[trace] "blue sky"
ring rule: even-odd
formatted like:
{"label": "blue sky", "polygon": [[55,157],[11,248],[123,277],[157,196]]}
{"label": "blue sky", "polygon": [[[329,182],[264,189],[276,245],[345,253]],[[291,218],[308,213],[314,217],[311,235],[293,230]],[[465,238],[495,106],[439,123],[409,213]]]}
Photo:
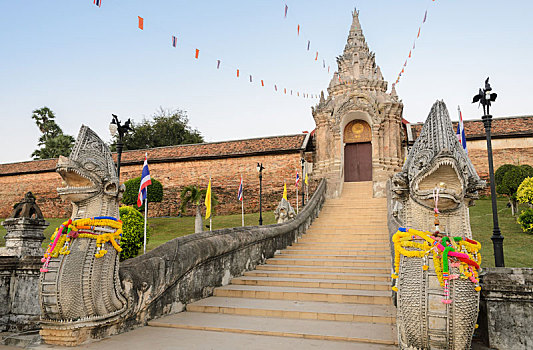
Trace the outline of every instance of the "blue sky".
{"label": "blue sky", "polygon": [[[404,118],[412,122],[424,121],[435,99],[444,99],[453,119],[457,116],[457,105],[461,106],[465,120],[479,118],[482,113],[470,100],[488,75],[499,97],[492,110],[494,117],[533,114],[527,97],[533,77],[532,58],[533,28],[529,17],[533,10],[533,2],[526,1],[388,0],[345,1],[289,0],[177,1],[102,0],[102,8],[94,6],[92,0],[16,1],[2,0],[0,4],[0,98],[2,130],[0,163],[29,160],[40,133],[31,118],[31,111],[46,105],[54,111],[64,132],[76,136],[82,122],[91,127],[106,141],[110,140],[108,126],[112,113],[138,121],[150,116],[160,107],[186,109],[192,126],[198,129],[207,141],[215,141],[296,133],[315,128],[310,109],[317,101],[275,93],[273,86],[314,93],[326,90],[336,65],[334,58],[342,53],[351,22],[351,11],[357,6],[363,31],[390,88],[405,60],[427,9],[428,17],[397,91],[404,104]],[[144,17],[144,31],[137,29],[137,16]],[[330,75],[322,67],[322,58],[332,67]],[[178,36],[178,48],[171,47],[171,35]],[[283,19],[284,4],[289,6],[288,17]],[[200,59],[194,59],[195,48],[200,49]],[[295,35],[298,23],[302,26],[300,36]],[[216,69],[216,59],[221,59],[221,70]],[[319,50],[319,62],[314,61],[315,50]],[[242,77],[237,79],[234,71],[239,68]],[[310,53],[306,49],[308,38],[311,42]],[[265,87],[260,87],[260,78],[265,81]]]}

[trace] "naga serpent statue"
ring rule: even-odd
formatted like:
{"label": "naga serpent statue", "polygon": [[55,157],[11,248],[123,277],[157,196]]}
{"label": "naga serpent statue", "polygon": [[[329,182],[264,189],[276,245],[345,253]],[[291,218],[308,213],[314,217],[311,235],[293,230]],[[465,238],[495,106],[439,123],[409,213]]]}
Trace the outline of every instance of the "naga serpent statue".
{"label": "naga serpent statue", "polygon": [[52,241],[43,259],[43,266],[41,270],[40,285],[41,321],[42,326],[41,335],[46,343],[61,345],[77,345],[89,337],[91,331],[98,331],[99,326],[111,324],[127,311],[127,301],[122,290],[119,278],[119,243],[122,223],[118,220],[118,204],[124,190],[124,186],[120,186],[111,153],[107,145],[88,126],[82,126],[69,158],[60,157],[56,169],[67,186],[57,190],[60,196],[71,201],[73,208],[71,218],[60,227],[52,237]]}
{"label": "naga serpent statue", "polygon": [[395,252],[395,270],[392,277],[396,280],[393,290],[397,291],[397,324],[400,349],[469,349],[477,317],[480,289],[477,278],[480,260],[479,243],[472,240],[468,207],[472,205],[478,190],[484,188],[485,182],[479,178],[469,158],[456,137],[444,101],[437,101],[433,106],[418,138],[410,151],[401,172],[393,175],[391,189],[395,203],[394,214],[403,227],[393,237]]}

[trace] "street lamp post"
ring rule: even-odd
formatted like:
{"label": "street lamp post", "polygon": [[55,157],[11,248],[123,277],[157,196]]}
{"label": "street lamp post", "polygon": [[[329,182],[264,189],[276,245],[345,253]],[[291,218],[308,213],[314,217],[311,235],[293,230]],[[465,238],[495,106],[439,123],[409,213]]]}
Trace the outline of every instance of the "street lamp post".
{"label": "street lamp post", "polygon": [[259,199],[259,225],[261,225],[263,224],[262,213],[262,172],[265,168],[263,167],[262,163],[257,163],[257,170],[259,174],[259,182],[260,186]]}
{"label": "street lamp post", "polygon": [[123,137],[127,132],[133,130],[129,127],[131,122],[129,118],[122,126],[117,116],[112,113],[112,120],[109,125],[109,129],[112,136],[118,133],[117,152],[117,178],[120,179],[120,174],[121,156],[123,148]]}
{"label": "street lamp post", "polygon": [[304,172],[305,160],[302,156],[301,158],[301,165],[302,173],[301,171],[302,180],[301,178],[302,186],[302,208],[304,207],[305,203],[305,177]]}
{"label": "street lamp post", "polygon": [[483,106],[484,114],[482,118],[486,134],[489,169],[493,220],[493,233],[492,237],[495,261],[495,267],[504,267],[504,263],[503,242],[504,238],[501,233],[498,220],[497,201],[495,187],[492,147],[491,140],[491,127],[492,117],[490,114],[490,104],[496,100],[497,94],[492,92],[492,89],[489,83],[489,78],[486,79],[484,89],[479,88],[479,93],[473,99],[473,103],[478,102]]}

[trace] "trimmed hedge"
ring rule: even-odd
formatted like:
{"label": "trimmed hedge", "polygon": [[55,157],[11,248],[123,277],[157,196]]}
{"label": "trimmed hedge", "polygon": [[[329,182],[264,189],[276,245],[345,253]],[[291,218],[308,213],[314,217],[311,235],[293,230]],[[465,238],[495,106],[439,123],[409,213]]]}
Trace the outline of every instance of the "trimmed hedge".
{"label": "trimmed hedge", "polygon": [[[127,205],[131,205],[137,208],[137,201],[140,185],[141,177],[137,177],[129,180],[124,183],[126,189],[123,195],[122,202]],[[159,181],[155,179],[151,179],[151,184],[147,188],[147,194],[148,202],[161,202],[163,198],[163,186]],[[144,210],[144,205],[139,208]]]}
{"label": "trimmed hedge", "polygon": [[[139,211],[132,207],[128,206],[122,206],[119,210],[120,218],[123,223],[123,231],[120,245],[122,249],[120,256],[121,261],[138,256],[139,250],[143,248],[144,234],[144,217]],[[150,236],[150,231],[148,226],[147,229],[147,243]]]}

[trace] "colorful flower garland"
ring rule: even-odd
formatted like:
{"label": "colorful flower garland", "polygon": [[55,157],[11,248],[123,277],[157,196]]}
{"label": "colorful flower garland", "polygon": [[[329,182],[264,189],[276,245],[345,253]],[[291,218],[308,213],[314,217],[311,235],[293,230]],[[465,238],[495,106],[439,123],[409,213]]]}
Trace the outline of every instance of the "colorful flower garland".
{"label": "colorful flower garland", "polygon": [[96,239],[97,252],[95,254],[96,259],[102,257],[108,252],[104,248],[105,242],[110,242],[117,252],[121,252],[122,250],[116,240],[120,240],[122,232],[122,221],[112,217],[103,216],[100,217],[81,219],[73,221],[70,219],[62,224],[56,230],[52,236],[46,252],[41,260],[44,264],[40,271],[43,272],[48,272],[48,266],[51,258],[70,254],[70,249],[71,240],[78,238],[85,238]]}
{"label": "colorful flower garland", "polygon": [[[441,238],[432,236],[430,232],[424,232],[413,229],[399,228],[397,232],[392,238],[395,250],[394,272],[392,276],[396,284],[391,288],[398,292],[397,283],[401,255],[408,257],[414,257],[423,258],[427,262],[427,255],[433,252],[433,258],[435,270],[439,282],[444,288],[445,297],[442,302],[448,304],[452,302],[449,298],[449,280],[459,278],[468,279],[476,285],[475,290],[479,292],[481,290],[478,279],[478,271],[481,260],[481,255],[479,252],[481,245],[479,242],[465,238],[459,237],[445,237]],[[459,268],[460,275],[454,274],[450,274],[450,267]],[[425,262],[422,269],[426,271],[429,267]],[[416,240],[422,240],[422,242],[416,242]]]}

